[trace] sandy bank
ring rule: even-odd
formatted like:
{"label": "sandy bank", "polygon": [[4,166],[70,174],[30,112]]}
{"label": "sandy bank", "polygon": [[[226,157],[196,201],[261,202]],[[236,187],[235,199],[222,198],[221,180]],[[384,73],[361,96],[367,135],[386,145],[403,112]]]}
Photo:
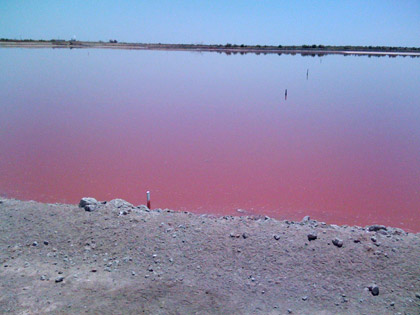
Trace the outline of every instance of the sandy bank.
{"label": "sandy bank", "polygon": [[329,225],[307,219],[301,222],[276,221],[267,217],[215,217],[157,209],[150,211],[145,206],[137,207],[120,200],[89,205],[85,209],[75,205],[37,203],[0,198],[0,291],[0,312],[23,313],[89,313],[218,314],[365,314],[418,314],[420,304],[420,234],[406,233],[402,230],[379,226],[368,228]]}

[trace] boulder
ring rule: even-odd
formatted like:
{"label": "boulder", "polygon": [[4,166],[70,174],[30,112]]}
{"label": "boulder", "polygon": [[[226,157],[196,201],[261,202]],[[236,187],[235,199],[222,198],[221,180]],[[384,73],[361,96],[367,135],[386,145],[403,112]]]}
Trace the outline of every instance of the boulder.
{"label": "boulder", "polygon": [[307,235],[309,241],[312,241],[317,239],[317,234],[316,232],[312,232]]}
{"label": "boulder", "polygon": [[336,238],[332,240],[332,242],[335,246],[340,247],[344,246],[343,245],[343,240],[339,239],[340,238]]}
{"label": "boulder", "polygon": [[89,205],[95,205],[95,206],[99,203],[95,198],[89,197],[85,197],[81,199],[79,203],[79,207],[84,208]]}
{"label": "boulder", "polygon": [[383,225],[372,225],[368,227],[368,231],[376,231],[374,232],[381,230],[387,230],[387,228]]}
{"label": "boulder", "polygon": [[134,206],[130,203],[122,199],[114,199],[109,202],[108,203],[107,205],[111,207],[118,208],[134,208]]}
{"label": "boulder", "polygon": [[306,216],[302,219],[301,223],[308,223],[312,220],[310,220],[310,216]]}
{"label": "boulder", "polygon": [[368,288],[371,293],[373,293],[371,294],[375,296],[379,295],[379,287],[375,284],[373,284],[368,287]]}

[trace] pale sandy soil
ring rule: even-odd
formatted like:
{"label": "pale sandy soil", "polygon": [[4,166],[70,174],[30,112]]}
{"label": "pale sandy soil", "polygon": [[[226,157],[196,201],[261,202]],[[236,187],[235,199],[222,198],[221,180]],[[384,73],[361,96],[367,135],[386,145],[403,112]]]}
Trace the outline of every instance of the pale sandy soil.
{"label": "pale sandy soil", "polygon": [[[265,217],[213,217],[157,209],[150,211],[144,207],[137,208],[118,200],[98,205],[91,213],[76,205],[46,204],[0,198],[0,313],[23,314],[248,314],[375,314],[420,314],[420,235],[390,228],[373,231],[359,227],[339,227],[314,221],[296,222],[278,221]],[[374,284],[378,286],[380,294],[375,296],[368,288]],[[334,246],[332,242],[336,237],[343,241],[343,247]],[[317,233],[317,239],[309,242],[308,233]]]}

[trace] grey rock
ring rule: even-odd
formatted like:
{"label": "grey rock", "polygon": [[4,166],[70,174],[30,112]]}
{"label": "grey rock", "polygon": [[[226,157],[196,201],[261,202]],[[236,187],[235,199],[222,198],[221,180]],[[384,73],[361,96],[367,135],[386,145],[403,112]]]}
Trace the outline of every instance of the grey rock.
{"label": "grey rock", "polygon": [[390,228],[390,233],[393,235],[403,235],[408,234],[405,231],[399,228],[392,228],[391,230]]}
{"label": "grey rock", "polygon": [[242,236],[245,240],[246,239],[249,237],[249,234],[245,232],[242,234]]}
{"label": "grey rock", "polygon": [[49,245],[49,242],[46,240],[44,240],[43,244],[45,245]]}
{"label": "grey rock", "polygon": [[122,199],[113,199],[107,204],[110,205],[111,207],[118,208],[134,208],[134,206],[130,203]]}
{"label": "grey rock", "polygon": [[36,242],[35,240],[32,244],[32,246],[38,246],[37,240]]}
{"label": "grey rock", "polygon": [[334,245],[338,247],[342,247],[343,245],[343,240],[339,239],[340,238],[336,238],[332,240],[333,245]]}
{"label": "grey rock", "polygon": [[91,212],[96,210],[97,209],[97,205],[91,204],[89,205],[84,206],[85,211]]}
{"label": "grey rock", "polygon": [[420,292],[416,292],[415,294],[416,298],[420,299]]}
{"label": "grey rock", "polygon": [[291,314],[292,312],[292,310],[291,309],[287,309],[288,314]]}
{"label": "grey rock", "polygon": [[40,280],[44,281],[47,280],[47,276],[46,275],[42,275],[40,278]]}
{"label": "grey rock", "polygon": [[302,299],[304,301],[305,301],[309,298],[307,296],[303,296]]}
{"label": "grey rock", "polygon": [[57,283],[61,282],[65,279],[64,278],[63,276],[60,276],[56,278],[55,281]]}
{"label": "grey rock", "polygon": [[97,205],[98,203],[98,202],[95,198],[89,197],[85,197],[81,199],[79,203],[79,207],[84,208],[86,207],[84,206],[91,205]]}
{"label": "grey rock", "polygon": [[383,225],[372,225],[368,227],[368,231],[372,231],[387,230],[387,228]]}
{"label": "grey rock", "polygon": [[376,243],[377,242],[377,238],[374,236],[372,236],[371,239],[372,242]]}
{"label": "grey rock", "polygon": [[276,234],[273,236],[275,240],[278,240],[282,237],[278,234]]}
{"label": "grey rock", "polygon": [[302,219],[301,223],[306,223],[310,222],[310,216],[306,216]]}
{"label": "grey rock", "polygon": [[316,232],[312,232],[307,235],[309,241],[312,241],[317,239],[317,234]]}
{"label": "grey rock", "polygon": [[371,294],[375,296],[379,295],[379,287],[375,284],[373,284],[368,287],[368,288],[371,293],[373,293]]}
{"label": "grey rock", "polygon": [[239,238],[240,236],[240,234],[238,233],[231,232],[230,235],[231,238]]}

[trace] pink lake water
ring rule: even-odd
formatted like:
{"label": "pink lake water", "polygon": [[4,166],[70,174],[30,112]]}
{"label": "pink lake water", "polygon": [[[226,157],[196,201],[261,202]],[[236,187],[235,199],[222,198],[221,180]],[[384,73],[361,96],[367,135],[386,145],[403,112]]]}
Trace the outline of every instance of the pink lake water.
{"label": "pink lake water", "polygon": [[[376,223],[401,227],[410,231],[420,231],[420,58],[377,58],[342,56],[307,57],[284,55],[227,55],[211,53],[100,50],[0,49],[0,195],[27,200],[50,202],[78,203],[81,197],[91,196],[103,201],[121,197],[136,205],[146,203],[146,191],[151,190],[152,207],[222,215],[261,214],[280,219],[300,220],[305,215],[330,223],[363,225]],[[285,88],[289,92],[285,101]]]}

